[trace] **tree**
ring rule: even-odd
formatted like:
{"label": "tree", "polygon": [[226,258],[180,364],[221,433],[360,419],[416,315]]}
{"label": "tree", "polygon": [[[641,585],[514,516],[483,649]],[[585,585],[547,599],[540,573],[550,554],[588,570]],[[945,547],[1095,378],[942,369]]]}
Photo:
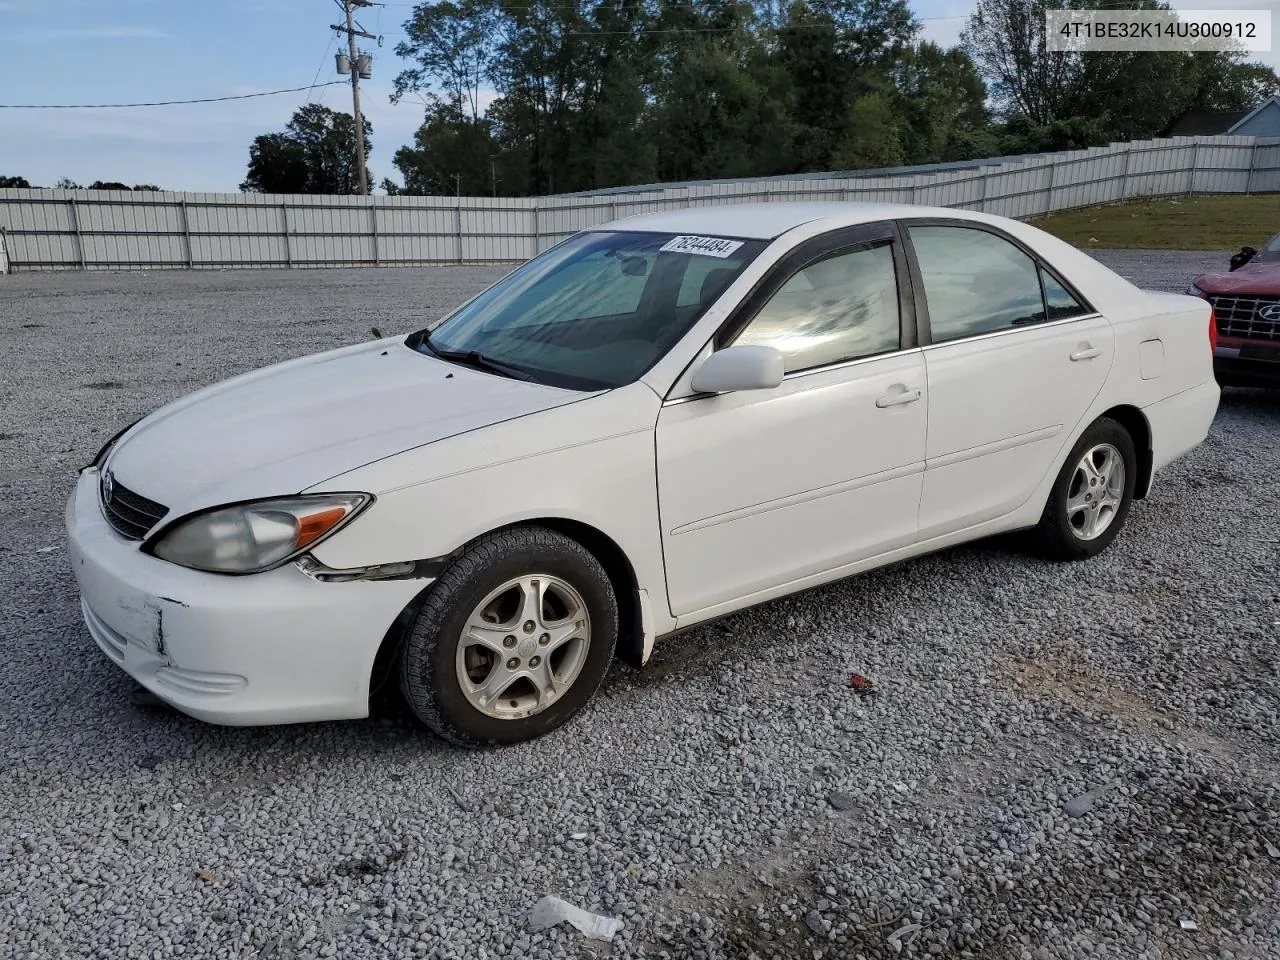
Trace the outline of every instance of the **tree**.
{"label": "tree", "polygon": [[930,163],[990,156],[995,147],[988,108],[986,87],[968,55],[960,48],[945,50],[932,43],[925,42],[904,52],[894,69],[891,88],[896,107],[904,120],[901,139],[909,163]]}
{"label": "tree", "polygon": [[903,164],[908,158],[903,142],[906,134],[905,122],[893,99],[886,92],[871,92],[861,96],[850,105],[845,118],[843,136],[836,146],[832,164],[839,169],[888,167]]}
{"label": "tree", "polygon": [[0,176],[0,188],[30,188],[31,184],[23,176]]}
{"label": "tree", "polygon": [[416,64],[397,75],[392,102],[398,102],[409,92],[420,94],[426,107],[423,125],[416,132],[413,145],[398,149],[392,160],[406,181],[402,193],[422,195],[466,193],[472,195],[494,191],[495,163],[490,121],[484,118],[480,92],[488,81],[501,28],[501,13],[491,0],[463,0],[459,3],[446,2],[416,7],[405,28],[408,39],[395,47],[398,55]]}
{"label": "tree", "polygon": [[396,151],[392,162],[400,171],[405,183],[402,193],[417,195],[438,195],[461,194],[472,196],[496,192],[494,171],[496,148],[491,135],[491,120],[473,120],[460,117],[450,108],[441,104],[428,111],[426,119],[415,135],[413,145],[402,147]]}
{"label": "tree", "polygon": [[656,85],[651,137],[657,148],[660,180],[750,176],[787,172],[794,167],[794,123],[788,110],[789,100],[785,72],[770,65],[763,51],[749,43],[734,43],[743,36],[690,32],[670,56],[670,64]]}
{"label": "tree", "polygon": [[136,192],[138,191],[149,192],[161,192],[161,188],[159,186],[152,184],[135,184],[132,189]]}
{"label": "tree", "polygon": [[69,178],[63,177],[58,180],[55,184],[55,189],[67,189],[65,190],[81,189],[80,185]]}
{"label": "tree", "polygon": [[[437,192],[489,192],[498,183],[505,194],[526,194],[611,185],[653,176],[655,151],[642,129],[657,42],[645,33],[650,18],[643,0],[628,0],[588,7],[544,0],[461,0],[417,7],[405,27],[408,38],[396,51],[415,64],[396,79],[396,99],[414,91],[423,96],[427,111],[413,146],[398,150],[395,163],[405,175],[406,190]],[[481,108],[482,90],[488,88],[499,95],[487,109]]]}
{"label": "tree", "polygon": [[648,33],[653,21],[642,0],[624,0],[615,4],[601,4],[591,9],[590,26],[585,36],[575,38],[580,44],[575,68],[577,76],[568,111],[558,131],[563,140],[553,145],[552,154],[558,176],[578,190],[654,180],[658,153],[645,128],[655,79],[660,69],[658,55],[663,35]]}
{"label": "tree", "polygon": [[[1045,10],[1085,8],[1085,0],[980,0],[962,35],[962,44],[989,83],[999,115],[1007,122],[1002,135],[1009,145],[1037,149],[1055,148],[1060,143],[1082,146],[1161,135],[1183,114],[1192,110],[1238,110],[1252,108],[1280,86],[1274,71],[1260,64],[1246,64],[1239,53],[1145,52],[1046,53]],[[1134,9],[1168,9],[1168,4],[1154,0],[1134,0]]]}
{"label": "tree", "polygon": [[585,79],[600,36],[589,10],[575,4],[538,0],[531,3],[499,0],[504,23],[489,76],[501,99],[490,111],[497,124],[496,136],[514,156],[522,157],[524,170],[510,172],[524,181],[526,191],[537,194],[576,189],[580,181],[567,170],[592,144],[573,141],[573,129],[585,105]]}
{"label": "tree", "polygon": [[706,0],[692,4],[665,4],[654,26],[662,44],[656,54],[650,108],[645,126],[645,138],[656,147],[659,180],[746,176],[788,172],[795,168],[795,134],[790,77],[775,58],[765,38],[772,33],[753,7],[727,0]]}
{"label": "tree", "polygon": [[[251,143],[247,177],[239,188],[247,192],[328,194],[356,194],[359,190],[354,119],[350,114],[340,113],[318,104],[308,104],[296,112],[284,132],[260,135]],[[366,155],[371,151],[372,123],[366,117],[364,124]],[[369,180],[375,179],[370,171]]]}
{"label": "tree", "polygon": [[[918,41],[920,25],[903,0],[443,0],[416,5],[397,52],[411,63],[397,78],[395,100],[415,93],[425,106],[422,126],[394,158],[409,193],[534,195],[667,180],[748,176],[966,159],[1010,152],[1072,148],[1161,134],[1185,109],[1241,110],[1280,88],[1275,72],[1231,54],[1045,54],[1045,9],[1084,7],[1089,0],[979,0],[959,50]],[[259,144],[280,154],[276,165],[303,180],[307,164],[291,136]],[[1145,9],[1163,8],[1163,0],[1134,0]]]}
{"label": "tree", "polygon": [[99,190],[129,191],[130,187],[122,182],[114,181],[108,181],[95,180],[86,189]]}
{"label": "tree", "polygon": [[[915,42],[920,27],[904,0],[621,0],[585,3],[556,0],[448,0],[416,6],[397,51],[413,64],[397,78],[395,98],[416,92],[427,108],[414,142],[394,155],[408,192],[529,195],[676,179],[767,175],[800,171],[974,157],[995,147],[983,81],[966,53]],[[498,95],[482,109],[486,89]]]}
{"label": "tree", "polygon": [[404,26],[408,39],[396,45],[396,55],[417,64],[397,75],[393,101],[398,101],[408,92],[427,92],[432,99],[431,104],[442,103],[462,120],[478,121],[483,113],[480,103],[481,91],[492,70],[502,18],[499,9],[489,0],[463,0],[459,3],[447,2],[417,6]]}
{"label": "tree", "polygon": [[793,86],[790,113],[797,123],[796,160],[799,169],[830,169],[837,151],[847,149],[850,104],[866,95],[885,93],[886,77],[908,52],[919,27],[904,0],[795,0],[777,30],[776,62],[787,72]]}
{"label": "tree", "polygon": [[1075,150],[1106,143],[1108,139],[1106,118],[1092,117],[1074,117],[1062,120],[1055,120],[1045,124],[1036,124],[1024,115],[1015,115],[994,132],[997,148],[987,156],[995,154],[1004,155]]}

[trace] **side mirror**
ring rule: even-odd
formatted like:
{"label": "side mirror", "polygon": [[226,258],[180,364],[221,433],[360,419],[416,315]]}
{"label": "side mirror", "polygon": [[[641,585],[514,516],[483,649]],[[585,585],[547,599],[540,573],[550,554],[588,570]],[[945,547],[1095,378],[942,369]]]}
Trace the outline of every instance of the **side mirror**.
{"label": "side mirror", "polygon": [[694,373],[691,383],[692,388],[699,393],[714,393],[747,390],[776,388],[782,381],[784,373],[784,359],[781,353],[773,347],[752,345],[730,347],[713,352]]}

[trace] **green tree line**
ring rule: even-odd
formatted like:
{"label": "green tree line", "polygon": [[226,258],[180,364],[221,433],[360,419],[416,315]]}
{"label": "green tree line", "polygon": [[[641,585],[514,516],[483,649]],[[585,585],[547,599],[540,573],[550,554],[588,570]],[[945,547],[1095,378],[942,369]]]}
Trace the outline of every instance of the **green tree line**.
{"label": "green tree line", "polygon": [[[1085,4],[1085,0],[980,0],[955,50],[920,41],[921,25],[903,0],[817,0],[734,2],[723,0],[447,0],[415,7],[396,52],[414,65],[396,80],[396,97],[419,96],[426,102],[426,119],[413,140],[392,157],[409,193],[531,195],[662,181],[882,167],[1081,147],[1163,134],[1187,112],[1246,110],[1280,90],[1275,71],[1232,53],[1045,54],[1044,10]],[[1125,6],[1165,7],[1143,0]]]}
{"label": "green tree line", "polygon": [[[158,192],[161,188],[153,184],[138,184],[131,187],[121,182],[96,180],[84,187],[68,178],[61,178],[53,186],[58,189],[80,189]],[[41,189],[38,185],[34,187],[24,176],[0,175],[0,188],[28,188]]]}

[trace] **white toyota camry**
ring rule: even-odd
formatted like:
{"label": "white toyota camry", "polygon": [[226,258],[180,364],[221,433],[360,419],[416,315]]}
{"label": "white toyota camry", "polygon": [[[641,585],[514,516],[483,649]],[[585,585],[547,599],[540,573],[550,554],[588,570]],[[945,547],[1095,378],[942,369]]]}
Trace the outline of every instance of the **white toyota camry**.
{"label": "white toyota camry", "polygon": [[1159,469],[1204,440],[1217,407],[1211,309],[1201,298],[1144,292],[1069,245],[1023,223],[956,210],[867,204],[771,204],[697,208],[625,219],[578,233],[527,263],[429,329],[279,364],[212,386],[156,411],[116,436],[82,472],[65,517],[88,630],[105,654],[158,697],[196,718],[234,725],[365,717],[372,687],[395,683],[421,721],[455,743],[511,743],[547,733],[583,708],[615,657],[642,665],[658,639],[690,625],[883,564],[1008,530],[1029,529],[1046,553],[1061,559],[1090,557],[1111,543]]}

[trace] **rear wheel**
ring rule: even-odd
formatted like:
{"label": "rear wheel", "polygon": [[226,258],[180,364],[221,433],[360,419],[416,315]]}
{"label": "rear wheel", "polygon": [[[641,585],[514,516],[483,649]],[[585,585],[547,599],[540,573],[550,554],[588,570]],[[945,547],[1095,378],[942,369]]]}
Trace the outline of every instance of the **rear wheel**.
{"label": "rear wheel", "polygon": [[608,575],[590,552],[576,541],[543,527],[520,527],[494,533],[476,541],[445,571],[429,593],[409,633],[401,655],[401,686],[410,707],[422,722],[449,741],[462,744],[514,743],[539,737],[563,724],[586,704],[606,674],[616,644],[618,620],[616,600]]}
{"label": "rear wheel", "polygon": [[1033,536],[1041,552],[1054,559],[1065,560],[1081,559],[1097,555],[1115,539],[1124,523],[1132,503],[1137,473],[1136,453],[1131,436],[1121,423],[1102,417],[1087,429],[1073,448],[1057,479]]}

